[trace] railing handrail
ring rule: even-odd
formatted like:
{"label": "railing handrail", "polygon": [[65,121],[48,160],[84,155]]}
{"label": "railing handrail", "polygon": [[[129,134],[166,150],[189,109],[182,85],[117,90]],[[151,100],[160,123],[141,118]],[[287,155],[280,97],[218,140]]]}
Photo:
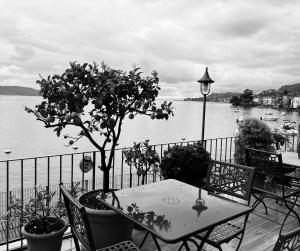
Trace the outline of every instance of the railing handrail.
{"label": "railing handrail", "polygon": [[[0,163],[7,162],[7,161],[11,162],[13,161],[30,160],[46,158],[49,158],[63,156],[67,156],[83,154],[90,153],[98,153],[101,151],[97,150],[88,150],[90,151],[75,152],[71,153],[57,154],[40,156],[30,157],[20,158],[12,159],[0,160]],[[153,144],[149,145],[154,147],[158,146],[171,145],[175,144],[188,143],[194,143],[202,140],[199,140],[201,139],[197,140],[181,141],[180,141],[168,143],[163,143]],[[204,140],[209,141],[219,139],[224,139],[237,138],[234,136],[230,137],[223,137],[210,139],[206,139]],[[126,147],[115,148],[115,151],[120,150],[128,149],[132,147],[130,146]],[[109,149],[104,150],[107,151],[109,151]]]}

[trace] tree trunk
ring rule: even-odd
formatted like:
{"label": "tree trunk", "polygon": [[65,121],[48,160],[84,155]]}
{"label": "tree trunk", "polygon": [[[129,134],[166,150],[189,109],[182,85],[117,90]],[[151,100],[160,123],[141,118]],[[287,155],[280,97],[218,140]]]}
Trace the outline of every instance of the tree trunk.
{"label": "tree trunk", "polygon": [[146,184],[145,183],[145,181],[146,175],[142,175],[142,185]]}
{"label": "tree trunk", "polygon": [[107,168],[106,167],[103,171],[103,188],[104,192],[109,192],[109,169]]}

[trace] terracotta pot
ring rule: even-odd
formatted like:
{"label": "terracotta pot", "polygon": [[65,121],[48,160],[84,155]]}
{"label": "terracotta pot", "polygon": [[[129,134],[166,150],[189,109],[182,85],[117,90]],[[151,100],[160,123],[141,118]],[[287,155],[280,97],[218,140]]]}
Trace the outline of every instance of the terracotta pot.
{"label": "terracotta pot", "polygon": [[121,215],[112,210],[100,210],[89,208],[89,206],[82,203],[84,196],[89,196],[89,194],[94,193],[101,191],[100,189],[95,191],[87,192],[79,197],[79,202],[85,206],[89,220],[93,237],[95,243],[96,249],[102,248],[122,241],[132,239],[133,223]]}
{"label": "terracotta pot", "polygon": [[60,251],[61,249],[62,244],[62,240],[64,233],[67,229],[68,227],[67,223],[63,220],[61,219],[57,219],[62,222],[64,226],[61,230],[48,234],[33,234],[29,233],[25,230],[26,226],[26,225],[21,228],[21,232],[24,237],[26,238],[27,242],[27,250],[30,251],[39,251],[43,250],[44,251]]}

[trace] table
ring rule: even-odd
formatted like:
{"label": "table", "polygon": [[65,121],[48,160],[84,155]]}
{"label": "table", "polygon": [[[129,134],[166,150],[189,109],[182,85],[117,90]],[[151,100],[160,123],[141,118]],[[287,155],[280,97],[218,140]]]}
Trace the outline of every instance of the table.
{"label": "table", "polygon": [[[140,226],[147,231],[147,235],[142,242],[141,247],[149,232],[152,236],[159,251],[160,249],[156,237],[167,243],[174,243],[182,241],[187,250],[189,250],[187,243],[188,238],[196,234],[207,230],[207,238],[215,226],[236,218],[251,212],[252,208],[243,204],[238,203],[228,199],[221,198],[204,190],[173,179],[169,179],[132,188],[124,189],[100,195],[97,198],[109,207]],[[199,201],[199,195],[205,204],[199,207],[194,207]],[[205,241],[199,246],[203,247]]]}
{"label": "table", "polygon": [[293,179],[294,180],[299,182],[300,180],[300,159],[298,158],[298,154],[294,152],[288,152],[284,151],[286,152],[281,152],[282,156],[282,160],[283,164],[287,164],[288,165],[296,168],[295,172],[287,173],[284,175],[287,176]]}

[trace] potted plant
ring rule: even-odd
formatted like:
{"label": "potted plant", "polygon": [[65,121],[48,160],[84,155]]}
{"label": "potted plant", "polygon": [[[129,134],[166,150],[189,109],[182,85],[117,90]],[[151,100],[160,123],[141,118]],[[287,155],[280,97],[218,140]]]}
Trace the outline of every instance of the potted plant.
{"label": "potted plant", "polygon": [[144,186],[148,171],[152,169],[154,172],[158,171],[159,162],[160,160],[158,155],[156,151],[149,144],[149,140],[145,140],[147,141],[136,143],[134,141],[134,144],[132,148],[127,149],[123,150],[123,153],[125,157],[125,161],[128,165],[133,166],[136,168],[137,172],[136,172],[138,177],[142,177],[141,182]]}
{"label": "potted plant", "polygon": [[[42,95],[44,100],[33,108],[25,107],[25,110],[35,116],[37,120],[42,122],[46,128],[53,128],[58,137],[64,129],[69,126],[74,126],[80,129],[79,135],[64,135],[64,138],[68,140],[68,146],[85,137],[100,151],[101,161],[99,168],[103,174],[103,191],[107,193],[110,189],[109,181],[110,179],[109,173],[112,166],[116,147],[121,134],[122,126],[126,118],[133,119],[139,115],[148,116],[152,119],[168,119],[173,113],[171,103],[163,102],[160,106],[155,103],[157,97],[160,89],[158,85],[159,80],[157,72],[153,71],[149,77],[143,77],[140,69],[134,66],[132,70],[127,73],[119,70],[112,69],[103,63],[100,68],[97,64],[79,64],[74,62],[70,64],[70,68],[60,75],[50,76],[37,81],[40,86]],[[111,222],[115,222],[111,217],[121,218],[111,210],[94,210],[92,209],[88,211],[88,216],[92,224],[91,228],[96,242],[103,238],[98,238],[99,232],[104,233],[108,232],[107,228],[112,228]],[[94,197],[91,192],[83,196],[91,197],[87,199],[79,198],[81,203],[93,201]],[[96,214],[106,222],[95,223],[95,219],[93,218]],[[116,223],[115,230],[119,231],[121,225]],[[118,234],[111,234],[110,238],[118,237]],[[96,248],[101,248],[101,245],[96,243]],[[101,231],[97,228],[102,225]],[[85,204],[86,208],[91,205]],[[115,239],[110,241],[114,243]]]}
{"label": "potted plant", "polygon": [[39,188],[35,188],[35,196],[29,200],[27,204],[22,204],[22,202],[19,198],[13,197],[10,198],[8,209],[8,213],[5,217],[6,220],[18,220],[22,226],[21,233],[27,240],[27,250],[32,251],[57,251],[61,250],[62,238],[68,226],[66,222],[62,217],[65,216],[65,211],[59,206],[50,206],[50,203],[55,193]]}
{"label": "potted plant", "polygon": [[210,155],[203,147],[201,143],[194,143],[196,144],[185,145],[187,146],[176,145],[170,148],[164,152],[164,156],[160,164],[160,168],[162,176],[166,179],[176,179],[181,181],[198,187],[202,187],[205,183],[204,179],[206,178],[208,168],[211,160]]}

